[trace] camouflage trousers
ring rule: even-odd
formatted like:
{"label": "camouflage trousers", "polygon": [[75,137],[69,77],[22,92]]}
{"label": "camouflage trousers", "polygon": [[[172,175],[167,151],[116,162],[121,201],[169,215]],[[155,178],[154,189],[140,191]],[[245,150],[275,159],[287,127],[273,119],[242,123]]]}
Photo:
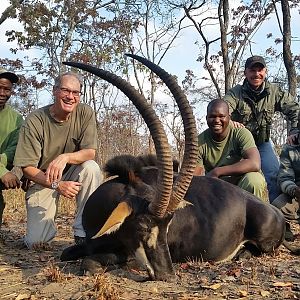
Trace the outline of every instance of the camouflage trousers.
{"label": "camouflage trousers", "polygon": [[290,196],[286,194],[281,194],[272,202],[272,206],[273,205],[279,209],[280,209],[284,216],[288,222],[295,222],[300,224],[300,206],[298,201]]}

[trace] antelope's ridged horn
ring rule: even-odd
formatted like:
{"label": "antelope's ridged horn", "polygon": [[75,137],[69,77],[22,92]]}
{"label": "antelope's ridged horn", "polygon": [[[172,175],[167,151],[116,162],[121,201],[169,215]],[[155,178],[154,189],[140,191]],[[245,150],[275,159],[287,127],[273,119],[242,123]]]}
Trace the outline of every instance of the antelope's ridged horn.
{"label": "antelope's ridged horn", "polygon": [[197,134],[196,124],[192,109],[184,93],[173,76],[168,73],[160,67],[145,58],[131,54],[125,54],[128,56],[137,60],[145,65],[157,75],[164,82],[171,92],[179,108],[183,122],[185,134],[185,151],[181,168],[177,179],[174,185],[169,205],[167,209],[167,212],[171,213],[175,211],[179,203],[184,197],[187,190],[190,184],[196,164],[197,160],[198,149]]}
{"label": "antelope's ridged horn", "polygon": [[151,211],[154,215],[160,218],[164,216],[169,202],[172,189],[173,174],[172,159],[171,152],[167,137],[162,124],[153,109],[147,101],[144,96],[140,94],[137,90],[126,81],[120,77],[114,74],[99,68],[81,63],[73,62],[64,62],[65,65],[78,68],[91,73],[103,79],[117,87],[120,90],[130,99],[142,116],[148,128],[153,139],[156,151],[159,169],[158,172],[158,191],[157,198],[154,202],[158,202],[158,199],[162,199],[161,202],[164,203],[163,207],[157,207],[157,209]]}

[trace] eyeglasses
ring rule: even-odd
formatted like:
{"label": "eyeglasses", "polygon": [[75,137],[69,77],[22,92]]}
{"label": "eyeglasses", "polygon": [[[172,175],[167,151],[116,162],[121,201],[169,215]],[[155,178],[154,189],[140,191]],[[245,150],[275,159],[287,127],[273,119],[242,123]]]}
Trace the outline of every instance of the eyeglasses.
{"label": "eyeglasses", "polygon": [[71,92],[74,97],[78,97],[82,94],[81,93],[80,91],[76,91],[75,89],[75,91],[67,89],[68,88],[59,88],[62,94],[65,95],[69,95]]}

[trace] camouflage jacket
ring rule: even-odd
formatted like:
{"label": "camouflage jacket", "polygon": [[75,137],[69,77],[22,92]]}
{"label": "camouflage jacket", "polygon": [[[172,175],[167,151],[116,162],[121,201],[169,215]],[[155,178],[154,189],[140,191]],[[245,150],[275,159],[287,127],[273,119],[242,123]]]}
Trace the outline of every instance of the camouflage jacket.
{"label": "camouflage jacket", "polygon": [[300,182],[300,145],[294,146],[284,145],[282,151],[280,155],[280,167],[277,178],[278,184],[281,189],[283,193],[287,194],[293,197],[294,195],[294,191],[297,185],[295,184]]}
{"label": "camouflage jacket", "polygon": [[256,94],[249,88],[246,79],[242,85],[237,85],[228,91],[224,98],[224,100],[228,102],[232,120],[242,123],[252,132],[257,145],[269,140],[273,117],[275,112],[280,112],[284,114],[291,123],[291,130],[289,134],[298,132],[298,125],[299,105],[292,95],[287,92],[282,91],[279,87],[266,81],[264,90],[260,94]]}

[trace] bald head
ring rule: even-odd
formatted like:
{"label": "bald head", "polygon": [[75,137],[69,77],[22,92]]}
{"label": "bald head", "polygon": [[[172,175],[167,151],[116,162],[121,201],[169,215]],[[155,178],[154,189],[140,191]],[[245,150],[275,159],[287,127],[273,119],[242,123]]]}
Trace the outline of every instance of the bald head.
{"label": "bald head", "polygon": [[222,99],[215,99],[210,102],[209,103],[207,107],[207,114],[209,114],[212,110],[216,110],[218,108],[223,108],[221,109],[229,115],[229,107],[227,102]]}

